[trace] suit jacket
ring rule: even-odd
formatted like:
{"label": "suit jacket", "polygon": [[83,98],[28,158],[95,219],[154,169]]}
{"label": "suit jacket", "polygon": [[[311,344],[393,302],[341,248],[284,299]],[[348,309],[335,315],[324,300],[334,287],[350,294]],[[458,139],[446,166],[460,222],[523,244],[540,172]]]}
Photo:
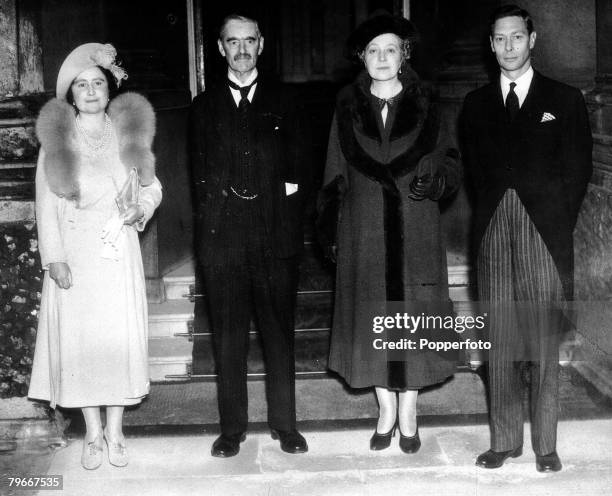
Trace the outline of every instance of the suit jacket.
{"label": "suit jacket", "polygon": [[592,171],[592,139],[586,106],[581,92],[577,89],[544,77],[536,71],[524,103],[512,124],[508,123],[499,80],[471,92],[465,99],[463,113],[463,133],[466,162],[476,196],[475,225],[475,238],[477,247],[501,199],[508,188],[515,189],[556,264],[567,297],[571,299],[573,288],[573,232],[579,211]]}
{"label": "suit jacket", "polygon": [[[253,166],[261,171],[266,167],[266,173],[258,173],[258,192],[261,197],[264,222],[273,253],[279,258],[288,258],[298,253],[303,245],[302,214],[308,179],[304,130],[295,110],[295,101],[285,89],[261,78],[260,76],[249,111],[252,117],[250,128]],[[223,81],[197,96],[192,103],[190,115],[190,153],[196,200],[196,250],[203,265],[221,264],[227,247],[226,232],[233,227],[225,221],[228,197],[233,194],[230,190],[232,151],[236,137],[232,135],[231,116],[237,109],[227,83]],[[298,192],[287,196],[285,183],[298,183]]]}

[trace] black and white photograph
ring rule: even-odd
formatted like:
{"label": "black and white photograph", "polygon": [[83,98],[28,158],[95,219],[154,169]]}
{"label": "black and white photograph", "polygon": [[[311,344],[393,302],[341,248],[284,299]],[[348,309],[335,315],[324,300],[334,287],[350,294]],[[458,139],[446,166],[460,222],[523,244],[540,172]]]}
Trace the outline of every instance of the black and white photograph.
{"label": "black and white photograph", "polygon": [[609,494],[612,483],[612,0],[0,0],[0,494],[271,496],[417,495],[496,496],[522,495],[593,496]]}

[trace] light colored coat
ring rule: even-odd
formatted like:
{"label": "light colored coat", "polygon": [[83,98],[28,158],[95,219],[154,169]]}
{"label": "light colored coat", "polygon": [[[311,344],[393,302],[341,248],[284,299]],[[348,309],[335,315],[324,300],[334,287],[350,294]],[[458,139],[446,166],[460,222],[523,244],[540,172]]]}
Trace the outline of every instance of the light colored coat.
{"label": "light colored coat", "polygon": [[[127,178],[131,163],[123,163],[121,137],[126,131],[113,119],[113,135],[109,147],[99,155],[92,154],[76,132],[65,139],[70,151],[77,160],[68,174],[58,181],[48,180],[56,171],[49,172],[56,162],[50,161],[45,145],[49,141],[39,135],[43,147],[39,156],[36,183],[36,206],[39,246],[43,268],[48,269],[50,262],[66,262],[71,270],[72,286],[67,290],[59,288],[45,270],[35,355],[29,393],[29,397],[49,401],[51,406],[78,407],[101,405],[125,405],[137,403],[149,390],[147,342],[147,308],[145,282],[137,230],[142,230],[161,201],[161,186],[154,174],[149,185],[140,187],[140,201],[145,211],[145,218],[135,226],[123,226],[116,244],[118,259],[101,257],[104,244],[100,233],[110,218],[117,215],[116,196]],[[60,197],[51,188],[58,190],[67,185],[71,187],[61,190],[73,192]]]}

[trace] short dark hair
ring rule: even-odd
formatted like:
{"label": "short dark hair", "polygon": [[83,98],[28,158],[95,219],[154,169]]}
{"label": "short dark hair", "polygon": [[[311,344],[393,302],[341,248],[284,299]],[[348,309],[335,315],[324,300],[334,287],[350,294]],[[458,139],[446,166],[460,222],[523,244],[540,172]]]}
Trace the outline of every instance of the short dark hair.
{"label": "short dark hair", "polygon": [[521,17],[525,22],[527,29],[529,35],[534,31],[534,26],[533,21],[529,12],[514,4],[498,6],[493,12],[490,18],[490,33],[492,37],[494,34],[494,27],[497,20],[507,17]]}
{"label": "short dark hair", "polygon": [[[102,72],[106,79],[108,85],[109,93],[109,100],[111,100],[117,95],[119,88],[115,79],[111,71],[100,66],[95,66]],[[72,91],[73,80],[70,85],[67,92],[66,97],[67,104],[74,105],[74,97]]]}
{"label": "short dark hair", "polygon": [[249,22],[255,25],[256,32],[258,37],[261,37],[261,34],[257,20],[249,17],[237,14],[230,14],[223,19],[219,30],[219,39],[222,39],[226,27],[229,22],[232,21]]}

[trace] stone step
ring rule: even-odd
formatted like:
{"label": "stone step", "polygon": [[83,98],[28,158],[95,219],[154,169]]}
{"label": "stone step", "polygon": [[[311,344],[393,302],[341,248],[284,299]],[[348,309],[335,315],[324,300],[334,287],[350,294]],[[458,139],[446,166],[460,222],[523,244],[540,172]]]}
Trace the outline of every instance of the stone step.
{"label": "stone step", "polygon": [[152,303],[148,305],[149,317],[149,335],[152,338],[167,337],[172,337],[177,333],[188,333],[188,322],[192,321],[194,317],[194,304],[188,300],[183,299],[181,300],[174,300],[161,303]]}
{"label": "stone step", "polygon": [[[212,379],[201,381],[153,384],[149,398],[137,408],[125,410],[124,425],[202,425],[218,423],[217,389],[216,382]],[[350,390],[338,376],[323,374],[318,376],[298,374],[296,378],[296,402],[298,421],[377,418],[378,409],[372,388]],[[479,375],[463,368],[452,378],[443,384],[421,390],[418,401],[419,415],[465,415],[486,413],[486,397],[483,383]],[[249,422],[267,422],[267,409],[264,380],[249,380],[247,384],[248,392]]]}
{"label": "stone step", "polygon": [[[301,277],[298,285],[299,291],[314,291],[329,290],[333,289],[333,268],[327,267],[318,251],[316,244],[310,241],[305,241],[304,246],[304,252],[301,259],[299,272]],[[199,294],[203,293],[199,283],[196,281],[195,272],[195,264],[193,260],[188,260],[176,269],[163,277],[166,300],[175,300],[189,297],[191,291],[194,290]]]}
{"label": "stone step", "polygon": [[[192,356],[194,343],[186,338],[182,337],[151,337],[148,342],[149,348],[149,364],[151,380],[157,382],[169,380],[186,379],[185,374],[191,373],[201,377],[215,377],[212,337],[209,335],[196,340],[197,352],[195,365]],[[311,331],[296,331],[295,338],[295,354],[296,372],[303,374],[326,373],[329,335],[328,330],[313,330]],[[247,360],[247,372],[250,377],[260,377],[265,373],[263,357],[263,350],[259,334],[255,332],[249,332],[249,348]]]}
{"label": "stone step", "polygon": [[192,360],[192,343],[184,338],[155,338],[151,337],[148,342],[149,362],[149,372],[151,381],[156,382],[162,382],[168,380],[167,375],[185,375],[188,371],[188,365]]}
{"label": "stone step", "polygon": [[[208,380],[158,383],[152,385],[151,392],[146,401],[136,408],[125,409],[124,425],[139,426],[158,425],[209,425],[218,423],[217,389],[215,379]],[[319,375],[296,375],[296,408],[298,421],[317,420],[339,420],[377,418],[378,410],[375,395],[371,388],[359,389],[348,388],[340,378],[331,374]],[[422,416],[437,416],[487,414],[485,387],[480,375],[463,367],[449,380],[442,384],[419,390],[418,413]],[[562,367],[560,371],[559,394],[560,418],[590,418],[601,417],[603,410],[609,418],[610,406],[609,399],[594,398],[592,386],[570,367]],[[249,423],[267,422],[267,411],[264,380],[248,380],[247,384],[248,392]],[[528,417],[528,395],[525,395],[525,417]]]}
{"label": "stone step", "polygon": [[[333,290],[333,270],[328,267],[324,267],[323,262],[311,255],[315,248],[306,244],[306,251],[300,266],[300,275],[299,292]],[[448,277],[450,298],[455,302],[467,302],[475,299],[474,286],[472,279],[472,268],[466,265],[448,266]],[[188,298],[192,289],[201,294],[201,288],[195,289],[196,283],[195,274],[191,272],[186,274],[178,274],[172,273],[164,277],[165,296],[167,300],[175,300]],[[181,269],[183,273],[186,269]]]}
{"label": "stone step", "polygon": [[177,300],[188,299],[195,284],[195,275],[189,276],[164,276],[163,279],[165,296],[166,300]]}
{"label": "stone step", "polygon": [[[186,335],[190,333],[190,326],[194,319],[194,314],[198,313],[196,328],[192,332],[210,334],[210,329],[206,312],[206,303],[200,299],[195,304],[184,298],[183,300],[171,300],[161,303],[149,303],[149,337],[172,337],[178,334]],[[333,295],[329,290],[319,292],[299,292],[297,296],[296,321],[296,329],[329,328],[331,320],[331,310],[333,302]],[[252,322],[251,331],[255,329]]]}

